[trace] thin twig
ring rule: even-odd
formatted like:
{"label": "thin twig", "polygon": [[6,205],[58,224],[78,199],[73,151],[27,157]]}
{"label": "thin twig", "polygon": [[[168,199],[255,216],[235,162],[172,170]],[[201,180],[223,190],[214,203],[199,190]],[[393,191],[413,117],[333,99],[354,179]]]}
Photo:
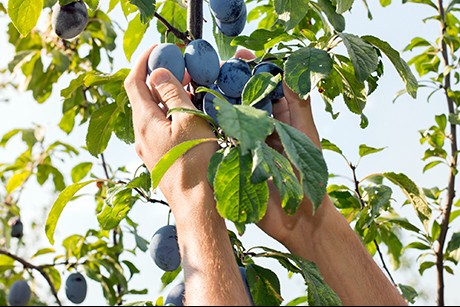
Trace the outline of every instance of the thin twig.
{"label": "thin twig", "polygon": [[[349,165],[352,171],[354,184],[355,186],[355,191],[357,195],[361,205],[361,209],[365,207],[365,203],[359,189],[359,181],[357,180],[356,171],[356,166],[351,163],[349,163]],[[381,261],[384,269],[395,287],[397,287],[397,286],[387,266],[384,258],[382,253],[381,253],[379,245],[375,239],[374,243],[378,252]]]}
{"label": "thin twig", "polygon": [[155,11],[154,16],[168,29],[166,30],[172,33],[178,38],[184,41],[185,44],[188,44],[191,40],[191,39],[188,32],[183,32],[176,28],[167,21],[166,19],[156,12]]}
{"label": "thin twig", "polygon": [[43,267],[34,265],[26,260],[3,249],[0,249],[0,254],[6,255],[7,256],[19,262],[25,267],[30,269],[37,270],[45,279],[49,285],[52,293],[55,298],[58,305],[62,307],[62,304],[59,298],[56,290],[52,281],[46,272],[45,272]]}

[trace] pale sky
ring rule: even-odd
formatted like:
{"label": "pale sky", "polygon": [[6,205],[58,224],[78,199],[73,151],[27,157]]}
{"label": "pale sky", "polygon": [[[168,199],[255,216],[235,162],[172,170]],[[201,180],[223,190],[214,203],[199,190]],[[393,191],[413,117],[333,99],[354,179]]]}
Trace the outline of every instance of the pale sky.
{"label": "pale sky", "polygon": [[[379,88],[370,96],[365,112],[369,119],[369,127],[363,130],[359,126],[360,118],[348,111],[341,100],[336,101],[334,108],[342,113],[337,120],[332,120],[329,114],[324,111],[324,104],[318,95],[313,94],[313,106],[316,123],[320,136],[338,145],[352,162],[357,162],[358,145],[363,144],[374,147],[387,147],[384,151],[364,159],[357,170],[358,178],[374,173],[390,171],[405,173],[422,187],[444,186],[447,179],[447,169],[442,167],[422,174],[424,163],[421,159],[426,148],[419,143],[419,130],[427,128],[434,123],[434,115],[447,112],[445,100],[440,96],[434,96],[430,103],[426,102],[427,91],[419,90],[417,101],[404,94],[393,104],[393,95],[405,86],[393,68],[385,58],[385,72],[379,83]],[[362,2],[356,1],[351,12],[345,14],[347,25],[346,32],[358,35],[374,35],[388,42],[400,52],[413,37],[420,36],[432,41],[438,36],[438,24],[432,21],[423,24],[422,19],[434,13],[420,5],[395,3],[384,9],[377,3],[369,3],[374,19],[369,21]],[[18,93],[8,90],[0,95],[10,98],[10,103],[0,103],[0,136],[14,128],[28,128],[35,122],[46,127],[48,143],[60,139],[77,147],[85,144],[86,126],[78,127],[69,137],[56,128],[61,116],[61,99],[58,91],[65,86],[68,79],[56,86],[53,96],[40,106],[31,97],[31,93]],[[84,234],[89,227],[98,227],[94,212],[94,204],[91,198],[83,197],[66,207],[57,226],[56,241],[58,247],[64,237],[74,233]],[[139,253],[136,257],[129,257],[141,270],[141,274],[133,279],[132,284],[135,289],[149,288],[149,296],[134,296],[132,300],[155,300],[159,294],[166,295],[169,288],[159,293],[161,271],[153,262],[148,254]],[[147,239],[167,221],[167,210],[161,205],[147,205],[139,202],[134,207],[129,216],[139,224],[139,233]],[[43,206],[53,203],[55,196],[50,193],[50,187],[40,188],[34,183],[27,190],[20,204],[24,220],[44,220]],[[430,295],[424,299],[419,299],[415,305],[434,305],[436,297],[436,288],[434,270],[427,270],[421,278],[416,271],[391,272],[397,283],[406,283],[416,286],[417,280]],[[132,171],[141,163],[132,146],[128,146],[116,140],[113,136],[105,154],[108,162],[114,166],[127,165]],[[305,293],[301,278],[289,279],[284,269],[275,261],[258,259],[256,263],[268,267],[278,273],[282,287],[283,304]],[[257,245],[265,245],[272,248],[283,250],[282,246],[272,240],[251,224],[242,239],[247,248]],[[6,29],[7,20],[4,16],[0,18],[0,68],[5,67],[13,54],[11,47],[7,44]],[[460,295],[458,291],[459,277],[446,274],[446,305],[459,305]],[[350,170],[338,155],[326,151],[325,156],[330,173],[351,176]],[[0,162],[9,162],[24,148],[16,138],[10,142],[6,150],[0,148]],[[84,305],[105,305],[100,287],[90,286]],[[152,25],[132,59],[136,59],[138,55],[150,45],[159,42],[159,35],[155,33]],[[122,36],[119,36],[114,68],[131,67],[132,63],[127,62],[122,50]],[[100,163],[88,154],[84,154],[61,167],[65,170],[81,161]],[[37,248],[50,246],[42,232],[24,240],[28,242],[41,242]],[[212,42],[211,25],[204,24],[205,38]],[[399,212],[411,219],[415,213],[407,206]],[[396,187],[392,186],[395,196],[401,204],[403,199]],[[73,305],[66,300],[63,288],[59,293],[62,300],[66,305]],[[101,167],[97,166],[92,170],[103,177]],[[248,25],[243,33],[248,35],[253,27]],[[459,231],[458,219],[451,231]],[[412,56],[405,52],[402,57],[407,60]],[[209,12],[205,11],[205,18],[209,16]],[[126,240],[127,248],[131,241]],[[123,26],[125,21],[118,20]],[[92,192],[88,189],[82,192]]]}

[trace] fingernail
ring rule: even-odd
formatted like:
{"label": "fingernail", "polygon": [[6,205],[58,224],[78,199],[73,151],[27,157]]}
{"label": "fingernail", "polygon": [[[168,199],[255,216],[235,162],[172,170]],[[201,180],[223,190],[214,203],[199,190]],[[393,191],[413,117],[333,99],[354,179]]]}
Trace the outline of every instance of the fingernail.
{"label": "fingernail", "polygon": [[155,86],[158,86],[168,81],[169,81],[170,77],[169,73],[165,70],[159,70],[155,72],[152,77],[152,81]]}

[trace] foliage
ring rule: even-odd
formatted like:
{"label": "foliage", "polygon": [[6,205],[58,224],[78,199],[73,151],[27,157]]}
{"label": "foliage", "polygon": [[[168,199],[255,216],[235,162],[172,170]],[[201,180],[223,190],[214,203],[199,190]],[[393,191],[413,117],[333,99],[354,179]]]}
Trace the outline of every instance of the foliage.
{"label": "foliage", "polygon": [[[257,305],[278,305],[283,303],[278,280],[273,272],[256,264],[258,257],[274,258],[292,274],[300,274],[305,281],[307,293],[291,304],[307,302],[311,305],[335,305],[340,303],[334,292],[324,283],[315,264],[290,254],[263,247],[246,249],[237,238],[245,232],[245,225],[258,222],[265,214],[268,196],[268,179],[272,178],[281,195],[283,208],[288,215],[295,213],[304,195],[309,198],[317,209],[326,192],[362,239],[370,252],[385,261],[379,245],[384,245],[395,268],[399,268],[404,255],[410,249],[419,250],[419,274],[433,267],[442,279],[443,272],[453,273],[460,258],[459,229],[448,234],[449,226],[459,213],[455,189],[457,154],[456,126],[459,121],[460,94],[453,88],[460,81],[456,53],[460,45],[459,36],[458,1],[453,0],[438,13],[439,5],[429,1],[410,1],[436,9],[432,18],[441,24],[442,32],[435,44],[417,36],[406,46],[406,52],[426,48],[407,63],[389,43],[373,36],[359,36],[346,32],[346,22],[342,14],[352,9],[353,0],[305,0],[247,0],[254,7],[248,14],[248,22],[257,22],[257,28],[250,34],[229,38],[218,32],[214,23],[212,29],[221,60],[228,59],[239,46],[253,50],[257,58],[250,62],[251,67],[266,59],[283,66],[286,85],[307,100],[315,90],[322,96],[326,112],[336,119],[335,104],[343,102],[351,114],[358,116],[362,129],[370,124],[365,114],[368,97],[376,90],[384,69],[384,58],[388,59],[400,76],[405,92],[416,99],[418,87],[425,86],[444,93],[450,112],[435,116],[435,124],[420,133],[420,141],[428,147],[423,158],[427,161],[424,172],[443,164],[448,166],[450,182],[444,187],[421,188],[405,174],[392,171],[368,175],[359,181],[356,177],[357,164],[351,163],[338,146],[325,139],[321,141],[322,148],[342,156],[349,167],[353,178],[351,186],[331,184],[326,162],[321,152],[304,134],[252,107],[274,89],[280,78],[260,75],[251,79],[243,93],[243,105],[233,106],[216,93],[220,130],[216,128],[216,137],[224,147],[215,154],[209,168],[209,179],[214,188],[219,214],[235,224],[239,234],[230,233],[237,258],[247,269],[251,293]],[[123,84],[130,69],[114,69],[114,56],[120,35],[126,59],[130,60],[150,26],[155,26],[162,37],[155,42],[172,42],[184,47],[192,35],[186,31],[187,8],[183,1],[112,0],[108,3],[96,0],[84,0],[89,9],[89,21],[85,30],[74,40],[62,40],[54,34],[49,19],[57,0],[33,1],[9,0],[7,4],[0,2],[0,14],[7,14],[11,21],[7,28],[8,42],[14,47],[14,57],[2,73],[6,80],[1,86],[29,90],[39,105],[46,102],[61,82],[66,82],[61,91],[62,113],[58,128],[70,135],[77,125],[88,124],[85,147],[80,149],[62,141],[48,142],[39,126],[12,130],[3,135],[0,146],[7,147],[11,139],[20,137],[26,149],[13,160],[0,164],[0,209],[2,234],[0,252],[0,303],[6,304],[7,290],[16,279],[34,280],[33,270],[45,276],[54,297],[40,297],[34,292],[32,299],[34,304],[61,303],[57,294],[62,282],[57,267],[63,265],[67,271],[78,270],[101,285],[108,305],[125,304],[127,295],[147,295],[147,289],[132,289],[129,282],[141,271],[124,255],[146,252],[148,241],[138,234],[138,224],[130,218],[130,210],[141,202],[165,204],[162,200],[154,198],[155,189],[162,176],[177,158],[192,147],[215,139],[196,140],[174,147],[151,172],[140,165],[136,172],[128,173],[125,168],[112,170],[103,156],[111,138],[115,137],[129,145],[134,142],[131,108]],[[52,255],[51,263],[33,264],[9,253],[14,248],[25,249],[24,244],[10,237],[8,220],[22,214],[21,193],[33,179],[41,186],[51,182],[58,197],[48,209],[44,230],[51,245],[37,250],[32,260],[39,255]],[[54,239],[60,216],[66,205],[90,187],[95,188],[92,192],[99,228],[87,230],[84,235],[74,234],[57,243]],[[420,225],[398,214],[398,205],[392,196],[395,187],[405,194]],[[275,131],[279,134],[286,155],[282,155],[265,144],[265,138]],[[93,157],[74,166],[69,174],[61,173],[62,162],[70,163],[83,150]],[[409,285],[397,284],[407,301],[414,302],[418,292]],[[363,144],[359,148],[360,159],[384,150]],[[162,275],[163,286],[170,285],[179,275],[179,271]],[[149,302],[135,302],[130,305],[162,304],[163,299],[150,297]],[[135,237],[136,247],[126,247],[123,240],[126,235]],[[105,176],[98,176],[94,168],[99,158]],[[408,66],[412,64],[419,76],[429,79],[418,81]],[[114,20],[116,10],[122,11],[124,20]],[[409,244],[403,241],[403,232],[412,235]],[[443,305],[443,292],[438,292],[438,302]],[[299,170],[299,179],[295,176],[292,166]],[[76,1],[58,0],[61,5]],[[211,90],[200,87],[197,92]],[[47,21],[41,25],[39,17]]]}

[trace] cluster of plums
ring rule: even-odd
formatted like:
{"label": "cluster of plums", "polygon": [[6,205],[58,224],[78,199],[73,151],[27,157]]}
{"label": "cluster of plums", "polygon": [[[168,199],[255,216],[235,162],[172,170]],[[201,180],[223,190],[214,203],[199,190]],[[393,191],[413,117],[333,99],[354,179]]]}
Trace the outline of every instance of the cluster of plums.
{"label": "cluster of plums", "polygon": [[[65,292],[67,297],[72,303],[79,304],[85,300],[87,292],[87,285],[85,277],[79,272],[74,272],[69,275],[66,281],[65,288]],[[12,285],[9,290],[8,297],[8,306],[26,306],[30,302],[32,292],[26,280],[16,280]]]}
{"label": "cluster of plums", "polygon": [[85,29],[88,22],[88,13],[86,5],[84,1],[80,0],[66,5],[61,6],[58,1],[53,8],[52,17],[52,25],[53,29],[57,36],[68,40],[72,39],[76,37]]}
{"label": "cluster of plums", "polygon": [[[184,79],[185,71],[189,74],[193,82],[199,86],[204,86],[214,90],[221,94],[229,102],[233,104],[241,104],[241,95],[246,84],[253,75],[263,72],[268,72],[274,75],[283,74],[283,70],[275,64],[268,61],[258,63],[252,70],[247,61],[237,58],[232,58],[228,60],[221,66],[218,54],[212,45],[204,39],[195,39],[187,45],[183,54],[177,45],[170,43],[160,44],[154,48],[149,57],[147,70],[149,74],[154,70],[161,67],[169,70],[180,82]],[[266,111],[270,114],[272,113],[272,101],[284,97],[281,81],[274,90],[266,97],[253,106]],[[208,93],[204,97],[202,107],[202,111],[208,115],[218,124],[217,117],[217,111],[214,104],[215,95]]]}
{"label": "cluster of plums", "polygon": [[209,4],[211,12],[214,17],[217,26],[221,33],[227,36],[232,37],[239,35],[244,29],[247,19],[247,8],[244,0],[210,0]]}

